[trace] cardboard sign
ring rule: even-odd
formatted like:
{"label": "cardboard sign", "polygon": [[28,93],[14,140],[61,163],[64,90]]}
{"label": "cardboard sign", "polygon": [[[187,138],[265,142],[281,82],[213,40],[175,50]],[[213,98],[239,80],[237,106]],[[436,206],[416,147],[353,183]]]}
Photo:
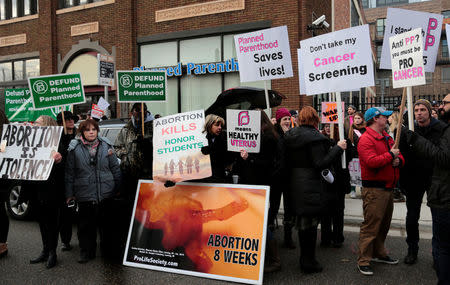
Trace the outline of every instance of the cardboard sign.
{"label": "cardboard sign", "polygon": [[262,284],[265,252],[267,216],[268,212],[269,186],[261,186],[230,184],[182,183],[166,189],[162,184],[155,184],[150,181],[140,180],[139,184],[123,262],[124,265],[161,271],[250,284]]}
{"label": "cardboard sign", "polygon": [[177,114],[155,119],[153,123],[153,179],[164,182],[168,180],[175,182],[187,180],[204,178],[212,175],[211,169],[210,156],[201,154],[201,147],[209,145],[206,136],[202,132],[205,121],[204,110],[199,110]]}
{"label": "cardboard sign", "polygon": [[348,167],[350,175],[350,182],[352,186],[357,186],[362,187],[362,183],[361,172],[360,163],[358,158],[354,158],[353,160],[349,162],[349,166]]}
{"label": "cardboard sign", "polygon": [[[32,122],[36,120],[39,116],[44,115],[50,116],[56,120],[57,114],[61,112],[61,108],[57,107],[39,110],[35,110],[32,105],[31,93],[28,88],[18,88],[14,89],[5,89],[5,113],[7,117],[10,122]],[[70,106],[65,106],[64,110],[70,111]]]}
{"label": "cardboard sign", "polygon": [[287,26],[280,27],[272,28],[234,36],[237,57],[239,65],[240,82],[247,82],[292,77],[293,75]]}
{"label": "cardboard sign", "polygon": [[104,111],[106,111],[110,105],[103,97],[100,97],[97,104],[100,109]]}
{"label": "cardboard sign", "polygon": [[442,27],[443,15],[395,8],[387,8],[387,14],[384,37],[381,55],[380,69],[392,69],[389,42],[389,38],[396,35],[418,28],[422,28],[423,54],[425,72],[434,72],[435,66],[440,40]]}
{"label": "cardboard sign", "polygon": [[114,85],[114,68],[115,70],[114,61],[114,57],[108,55],[98,54],[97,53],[98,67],[98,84],[100,85],[113,87]]}
{"label": "cardboard sign", "polygon": [[167,92],[167,80],[166,73],[161,71],[117,71],[118,93],[118,102],[135,102],[158,101],[165,101]]}
{"label": "cardboard sign", "polygon": [[52,157],[53,153],[57,151],[63,127],[56,126],[46,127],[29,126],[14,124],[5,124],[3,127],[3,133],[1,139],[2,142],[6,142],[5,152],[0,152],[0,175],[1,179],[32,180],[47,180],[51,172],[54,161]]}
{"label": "cardboard sign", "polygon": [[301,47],[301,63],[303,66],[303,75],[305,83],[306,95],[312,95],[330,92],[338,92],[351,90],[365,87],[374,86],[374,72],[371,49],[371,44],[368,25],[363,25],[326,34],[300,41]]}
{"label": "cardboard sign", "polygon": [[[322,102],[321,105],[321,123],[324,124],[337,124],[338,122],[338,117],[337,102]],[[344,112],[345,107],[345,103],[341,101],[342,105],[341,103],[342,112]]]}
{"label": "cardboard sign", "polygon": [[422,44],[421,29],[420,28],[394,36],[389,38],[390,49],[391,53],[392,72],[393,80],[393,88],[398,88],[410,86],[424,85],[426,82],[423,60],[423,53]]}
{"label": "cardboard sign", "polygon": [[227,147],[228,151],[240,152],[241,150],[245,150],[250,153],[259,153],[260,149],[261,123],[261,111],[238,110],[226,109],[227,120],[226,124],[227,128]]}

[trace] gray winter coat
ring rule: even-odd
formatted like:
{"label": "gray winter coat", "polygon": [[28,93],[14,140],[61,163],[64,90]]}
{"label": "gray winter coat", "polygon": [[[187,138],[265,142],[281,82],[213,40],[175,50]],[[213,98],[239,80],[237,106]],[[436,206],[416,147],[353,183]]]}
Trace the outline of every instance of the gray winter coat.
{"label": "gray winter coat", "polygon": [[121,174],[118,160],[115,153],[109,155],[108,151],[113,149],[112,143],[106,138],[98,137],[99,141],[96,157],[97,158],[91,161],[88,148],[82,144],[81,139],[76,139],[72,140],[69,146],[66,164],[65,180],[66,190],[65,189],[66,198],[75,197],[78,202],[83,202],[94,201],[99,202],[106,198],[110,198],[114,195],[120,184]]}

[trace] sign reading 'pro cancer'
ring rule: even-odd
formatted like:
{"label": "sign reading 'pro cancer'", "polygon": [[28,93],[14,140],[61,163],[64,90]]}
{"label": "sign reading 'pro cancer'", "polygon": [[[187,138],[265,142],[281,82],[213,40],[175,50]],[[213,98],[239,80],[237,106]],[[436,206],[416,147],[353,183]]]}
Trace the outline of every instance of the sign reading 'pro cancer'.
{"label": "sign reading 'pro cancer'", "polygon": [[33,105],[35,109],[42,109],[59,106],[84,103],[85,101],[84,89],[81,81],[81,77],[79,73],[73,74],[62,74],[27,78],[29,86],[32,95]]}
{"label": "sign reading 'pro cancer'", "polygon": [[134,102],[157,101],[166,101],[167,86],[166,73],[163,71],[117,71],[118,98],[118,102]]}
{"label": "sign reading 'pro cancer'", "polygon": [[47,180],[51,172],[54,161],[52,157],[53,153],[57,151],[61,134],[63,128],[58,126],[41,127],[35,126],[29,126],[14,124],[3,125],[3,133],[1,138],[2,144],[6,143],[5,152],[0,152],[0,179],[7,179],[30,180]]}
{"label": "sign reading 'pro cancer'", "polygon": [[419,28],[414,30],[395,36],[389,38],[391,57],[393,81],[393,87],[398,88],[410,86],[422,85],[426,84],[425,72],[424,68],[421,29]]}
{"label": "sign reading 'pro cancer'", "polygon": [[211,169],[210,156],[202,153],[201,148],[208,145],[206,135],[202,132],[205,121],[204,110],[198,110],[196,111],[186,112],[163,117],[154,120],[153,125],[153,179],[164,182],[168,180],[175,182],[187,180],[204,178],[211,176]]}
{"label": "sign reading 'pro cancer'", "polygon": [[435,14],[402,9],[394,8],[387,8],[387,16],[383,43],[381,55],[380,66],[381,69],[391,69],[391,64],[390,47],[388,46],[390,37],[418,28],[422,28],[423,54],[425,72],[434,72],[442,28],[443,16],[439,14]]}
{"label": "sign reading 'pro cancer'", "polygon": [[[7,117],[10,122],[27,122],[35,121],[38,117],[42,115],[46,115],[56,119],[58,113],[61,112],[61,108],[56,107],[45,109],[39,110],[35,110],[32,105],[31,93],[28,88],[17,88],[15,89],[5,89],[5,113]],[[69,111],[71,106],[65,106],[65,110]]]}
{"label": "sign reading 'pro cancer'", "polygon": [[374,86],[374,76],[369,29],[369,25],[363,25],[326,34],[301,41],[301,56],[303,68],[303,73],[306,95],[312,95],[330,92],[338,92],[352,90],[365,87]]}
{"label": "sign reading 'pro cancer'", "polygon": [[289,41],[287,27],[282,25],[281,27],[272,28],[234,36],[237,57],[239,64],[240,81],[245,82],[292,77],[293,75]]}
{"label": "sign reading 'pro cancer'", "polygon": [[250,153],[259,153],[260,149],[260,137],[261,115],[261,111],[235,110],[227,109],[227,139],[228,151],[240,152],[241,150],[245,150]]}

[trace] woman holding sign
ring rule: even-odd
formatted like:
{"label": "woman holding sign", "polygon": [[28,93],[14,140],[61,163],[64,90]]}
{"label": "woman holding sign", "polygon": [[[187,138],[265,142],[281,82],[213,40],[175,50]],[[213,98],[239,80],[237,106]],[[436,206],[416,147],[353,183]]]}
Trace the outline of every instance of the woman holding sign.
{"label": "woman holding sign", "polygon": [[334,190],[328,185],[335,180],[331,175],[330,168],[335,160],[339,160],[343,152],[347,146],[345,140],[339,141],[336,146],[330,148],[328,139],[318,131],[319,117],[316,111],[311,106],[306,106],[300,111],[299,118],[299,122],[300,126],[290,130],[285,134],[285,138],[280,146],[281,158],[281,167],[288,172],[289,190],[292,194],[291,205],[297,216],[297,222],[301,253],[300,258],[300,265],[302,270],[306,273],[322,272],[322,267],[316,259],[315,254],[317,235],[317,227],[321,217],[330,206],[330,197],[334,196],[330,191]]}
{"label": "woman holding sign", "polygon": [[114,222],[109,216],[112,212],[112,199],[116,193],[120,183],[121,175],[118,160],[108,139],[102,137],[98,137],[99,127],[97,122],[91,119],[88,119],[80,124],[78,131],[81,136],[77,139],[72,140],[69,146],[66,164],[66,175],[65,177],[67,202],[76,201],[79,215],[78,234],[80,249],[80,256],[79,263],[85,263],[94,258],[96,254],[96,250],[97,228],[99,228],[100,236],[101,250],[103,255],[111,253],[106,250],[111,250],[110,241],[114,235],[112,230],[115,226]]}
{"label": "woman holding sign", "polygon": [[[7,215],[6,210],[5,203],[8,198],[8,194],[9,184],[6,179],[1,179],[0,182],[0,258],[7,255],[8,252],[7,243],[6,244],[9,228],[9,219]],[[8,124],[9,122],[4,112],[0,109],[0,137],[3,133],[2,132],[3,128],[3,124]],[[3,147],[1,151],[3,152]]]}

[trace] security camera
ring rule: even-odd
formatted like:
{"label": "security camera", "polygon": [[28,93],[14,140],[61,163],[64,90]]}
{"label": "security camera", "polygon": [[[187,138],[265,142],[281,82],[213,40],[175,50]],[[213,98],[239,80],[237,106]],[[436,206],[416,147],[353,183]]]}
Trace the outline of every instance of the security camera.
{"label": "security camera", "polygon": [[317,26],[321,24],[323,22],[324,22],[326,17],[324,16],[326,15],[323,15],[321,16],[314,21],[313,20],[312,24]]}
{"label": "security camera", "polygon": [[330,26],[331,25],[327,22],[325,21],[324,20],[323,25],[325,28],[329,28]]}

